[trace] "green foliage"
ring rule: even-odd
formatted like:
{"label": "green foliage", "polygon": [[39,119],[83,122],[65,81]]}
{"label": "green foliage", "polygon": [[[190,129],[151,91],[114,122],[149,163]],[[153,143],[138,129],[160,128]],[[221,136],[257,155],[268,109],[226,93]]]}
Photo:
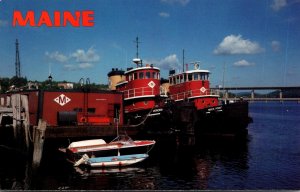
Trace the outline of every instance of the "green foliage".
{"label": "green foliage", "polygon": [[4,93],[9,89],[10,85],[10,79],[8,78],[0,78],[0,81],[1,93]]}
{"label": "green foliage", "polygon": [[26,86],[28,81],[27,82],[27,78],[21,77],[17,77],[15,76],[10,79],[8,78],[0,78],[1,93],[4,93],[9,90],[11,86],[18,87],[18,88],[22,88]]}
{"label": "green foliage", "polygon": [[[28,81],[26,77],[25,78],[21,77],[20,78],[16,77],[8,78],[1,78],[0,76],[0,83],[1,93],[4,93],[10,90],[10,87],[13,86],[16,88],[20,88],[24,90],[29,88],[27,86],[27,85],[29,81]],[[37,81],[30,81],[38,85],[38,88],[42,90],[52,90],[63,89],[63,88],[58,86],[59,83],[67,83],[67,81],[59,81],[61,82],[55,81],[46,80],[44,81],[39,82]],[[74,85],[74,89],[78,89],[87,88],[91,90],[106,90],[108,89],[108,85],[104,84],[99,84],[91,83],[85,84],[85,82],[82,88],[82,85],[79,83],[73,83]]]}
{"label": "green foliage", "polygon": [[19,77],[15,76],[11,78],[10,81],[10,85],[14,85],[16,87],[23,87],[27,85],[27,81],[28,83],[26,76],[25,78],[23,77]]}

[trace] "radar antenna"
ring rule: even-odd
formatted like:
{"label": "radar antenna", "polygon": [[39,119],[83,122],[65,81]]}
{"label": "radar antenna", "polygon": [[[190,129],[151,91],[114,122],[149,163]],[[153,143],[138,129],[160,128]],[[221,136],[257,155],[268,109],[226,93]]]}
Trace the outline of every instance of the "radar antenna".
{"label": "radar antenna", "polygon": [[194,69],[196,70],[200,69],[200,61],[196,61],[189,63],[193,65],[194,65]]}

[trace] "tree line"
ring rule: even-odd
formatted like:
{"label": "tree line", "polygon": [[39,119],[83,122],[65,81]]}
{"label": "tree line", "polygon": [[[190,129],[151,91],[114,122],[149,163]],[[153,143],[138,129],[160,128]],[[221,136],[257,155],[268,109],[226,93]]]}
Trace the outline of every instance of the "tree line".
{"label": "tree line", "polygon": [[[6,93],[7,91],[16,90],[20,90],[35,89],[37,88],[42,90],[57,89],[61,89],[63,88],[59,86],[59,83],[70,83],[66,81],[54,81],[47,79],[49,80],[41,81],[31,81],[26,79],[28,78],[24,77],[17,77],[15,76],[11,78],[3,77],[5,78],[0,77],[0,92],[2,93]],[[84,86],[90,88],[88,89],[97,90],[104,90],[108,89],[108,85],[106,84],[99,84],[91,83],[89,84]],[[70,82],[73,83],[73,89],[83,88],[82,87],[83,85],[79,82],[78,83]],[[28,86],[32,85],[32,87]]]}

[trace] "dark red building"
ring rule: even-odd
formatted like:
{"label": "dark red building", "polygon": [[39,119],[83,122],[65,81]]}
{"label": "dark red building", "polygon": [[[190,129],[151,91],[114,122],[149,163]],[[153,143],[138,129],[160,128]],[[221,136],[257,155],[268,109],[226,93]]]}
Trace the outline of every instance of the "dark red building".
{"label": "dark red building", "polygon": [[98,91],[64,90],[29,90],[18,92],[8,93],[0,95],[0,106],[11,107],[11,95],[16,94],[25,95],[28,101],[28,107],[30,123],[31,127],[37,125],[40,118],[46,121],[48,126],[55,127],[55,126],[82,125],[109,125],[113,124],[115,118],[119,118],[121,126],[123,123],[123,97],[122,93],[110,91],[103,91],[105,90]]}

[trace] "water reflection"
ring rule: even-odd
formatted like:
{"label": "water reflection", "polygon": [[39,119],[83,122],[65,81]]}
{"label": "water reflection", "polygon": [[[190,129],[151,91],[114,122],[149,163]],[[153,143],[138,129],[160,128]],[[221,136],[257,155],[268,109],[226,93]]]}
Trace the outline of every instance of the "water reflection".
{"label": "water reflection", "polygon": [[81,166],[79,167],[74,167],[74,170],[79,174],[82,176],[95,176],[100,174],[111,173],[116,173],[133,172],[145,172],[145,169],[137,167],[124,167],[106,168],[94,168],[92,169],[87,167]]}
{"label": "water reflection", "polygon": [[154,157],[152,160],[152,166],[156,166],[159,170],[159,177],[164,178],[164,185],[157,185],[156,189],[208,189],[212,188],[211,183],[217,182],[221,182],[219,175],[236,172],[243,177],[247,177],[247,175],[240,173],[247,173],[248,167],[248,140],[222,139],[218,138],[217,140],[213,138],[199,141],[195,146],[180,146],[173,147],[163,142],[159,143],[159,147],[156,147]]}
{"label": "water reflection", "polygon": [[25,190],[23,189],[29,189],[30,177],[29,175],[30,171],[28,165],[28,161],[26,155],[12,148],[10,148],[4,145],[0,145],[0,153],[2,154],[0,160],[0,189]]}

